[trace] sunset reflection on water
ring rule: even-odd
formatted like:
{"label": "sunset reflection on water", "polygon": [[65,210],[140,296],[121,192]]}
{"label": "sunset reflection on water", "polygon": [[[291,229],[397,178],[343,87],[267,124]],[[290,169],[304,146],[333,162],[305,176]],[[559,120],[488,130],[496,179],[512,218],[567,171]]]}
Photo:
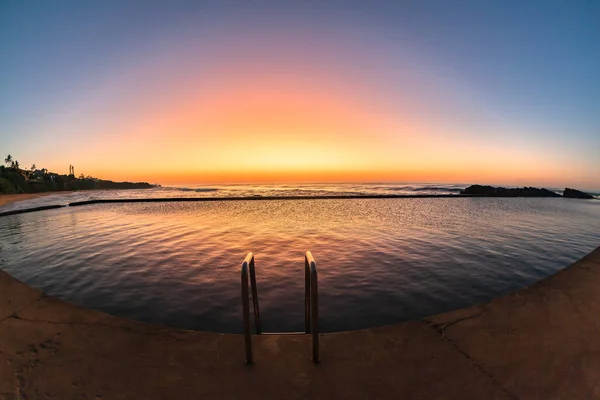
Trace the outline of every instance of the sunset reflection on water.
{"label": "sunset reflection on water", "polygon": [[4,217],[0,226],[0,267],[12,275],[55,296],[83,306],[144,321],[200,330],[231,332],[241,332],[240,265],[248,251],[255,253],[261,313],[264,331],[300,331],[303,326],[303,254],[310,249],[318,264],[322,330],[335,331],[383,325],[433,314],[484,301],[532,283],[564,267],[596,247],[600,240],[598,203],[556,199],[455,199],[382,199],[318,200],[188,203],[154,203],[95,205]]}

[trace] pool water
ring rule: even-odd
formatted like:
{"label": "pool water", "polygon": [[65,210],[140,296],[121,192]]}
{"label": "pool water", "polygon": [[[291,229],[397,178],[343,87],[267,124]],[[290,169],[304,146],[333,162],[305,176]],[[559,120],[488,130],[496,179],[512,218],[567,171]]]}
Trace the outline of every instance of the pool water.
{"label": "pool water", "polygon": [[339,331],[385,325],[469,306],[527,286],[562,269],[600,245],[600,202],[557,198],[426,198],[422,199],[355,199],[106,204],[71,207],[0,218],[0,268],[30,285],[75,304],[142,321],[198,330],[242,333],[240,267],[248,251],[255,254],[263,331],[301,331],[304,327],[304,252],[310,250],[316,259],[319,277],[321,331]]}

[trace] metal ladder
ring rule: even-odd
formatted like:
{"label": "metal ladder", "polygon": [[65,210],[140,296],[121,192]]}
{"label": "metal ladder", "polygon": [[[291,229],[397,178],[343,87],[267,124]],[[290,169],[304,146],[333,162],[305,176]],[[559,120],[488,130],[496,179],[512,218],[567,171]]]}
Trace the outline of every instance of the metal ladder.
{"label": "metal ladder", "polygon": [[[249,276],[252,296],[256,334],[262,334],[260,316],[255,270],[254,255],[250,251],[242,263],[241,272],[242,300],[243,306],[244,335],[246,359],[246,364],[253,364],[253,359],[252,344],[250,322],[249,287]],[[318,285],[316,263],[310,251],[305,252],[305,334],[312,334],[312,361],[319,364],[318,314]]]}

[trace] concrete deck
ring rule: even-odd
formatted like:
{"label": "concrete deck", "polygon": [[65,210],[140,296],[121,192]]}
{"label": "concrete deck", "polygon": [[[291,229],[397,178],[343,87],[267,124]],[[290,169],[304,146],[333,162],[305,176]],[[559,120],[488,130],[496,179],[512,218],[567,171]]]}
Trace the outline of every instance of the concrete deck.
{"label": "concrete deck", "polygon": [[253,336],[255,366],[244,365],[243,336],[179,330],[140,323],[81,308],[48,296],[17,281],[0,271],[0,399],[189,399],[232,398],[345,398],[463,399],[600,399],[600,253],[599,249],[555,275],[527,288],[488,303],[416,321],[381,328],[326,334],[321,337],[321,364],[315,365],[310,361],[310,344],[308,336]]}

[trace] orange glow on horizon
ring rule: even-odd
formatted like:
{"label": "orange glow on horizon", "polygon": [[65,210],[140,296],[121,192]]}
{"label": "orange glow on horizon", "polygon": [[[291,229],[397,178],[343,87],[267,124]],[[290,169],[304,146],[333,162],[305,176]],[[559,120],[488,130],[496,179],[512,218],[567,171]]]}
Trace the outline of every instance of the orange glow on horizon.
{"label": "orange glow on horizon", "polygon": [[[25,166],[35,165],[65,175],[71,163],[79,174],[117,181],[127,180],[166,184],[281,182],[367,182],[491,184],[566,187],[600,190],[599,123],[591,86],[597,61],[594,41],[574,40],[580,34],[588,36],[595,21],[586,20],[566,38],[557,26],[572,26],[552,18],[577,18],[590,13],[573,7],[570,12],[543,15],[556,23],[532,25],[521,15],[532,7],[515,12],[510,27],[485,7],[471,15],[455,7],[449,15],[444,7],[388,5],[382,6],[309,1],[266,4],[216,2],[149,7],[130,6],[64,7],[47,6],[51,12],[34,12],[22,4],[5,10],[17,19],[1,26],[14,40],[7,42],[4,80],[5,104],[0,113],[0,146]],[[522,39],[522,47],[512,44]]]}
{"label": "orange glow on horizon", "polygon": [[[553,159],[544,152],[518,143],[488,141],[484,132],[472,127],[446,123],[445,116],[423,108],[451,95],[438,87],[439,93],[428,93],[415,84],[406,87],[392,106],[357,73],[321,70],[309,64],[269,68],[241,60],[239,66],[214,64],[209,68],[217,79],[199,83],[189,77],[175,78],[167,92],[137,99],[132,107],[130,103],[116,104],[114,108],[139,110],[126,113],[126,118],[101,135],[90,137],[85,144],[93,152],[68,154],[70,160],[80,172],[105,179],[139,181],[164,184],[260,182],[402,182],[554,184],[562,179],[573,181],[585,169],[579,165],[557,167]],[[58,172],[64,171],[64,153],[45,167]],[[494,132],[494,137],[502,137],[501,128],[485,126],[488,132]]]}

